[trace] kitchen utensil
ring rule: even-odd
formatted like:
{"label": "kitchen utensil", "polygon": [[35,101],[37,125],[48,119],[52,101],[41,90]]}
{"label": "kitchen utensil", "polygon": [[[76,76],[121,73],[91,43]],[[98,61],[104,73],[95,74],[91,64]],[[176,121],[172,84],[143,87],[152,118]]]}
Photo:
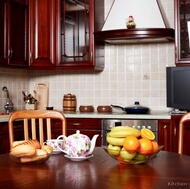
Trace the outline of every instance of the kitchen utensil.
{"label": "kitchen utensil", "polygon": [[112,108],[110,106],[104,105],[103,106],[99,106],[97,107],[97,111],[100,113],[108,113],[112,112]]}
{"label": "kitchen utensil", "polygon": [[147,114],[149,110],[149,108],[148,107],[140,106],[139,102],[135,102],[134,105],[135,106],[128,107],[124,107],[116,105],[110,105],[115,108],[119,108],[126,112],[128,114]]}
{"label": "kitchen utensil", "polygon": [[60,138],[64,138],[65,142],[66,140],[65,149],[61,149],[57,144],[59,150],[60,150],[65,153],[71,157],[87,157],[87,156],[92,154],[93,151],[95,146],[96,140],[99,135],[94,135],[91,141],[90,140],[88,136],[83,134],[80,134],[80,131],[78,130],[77,129],[76,134],[71,135],[67,137],[63,135],[60,135],[57,139],[57,143]]}
{"label": "kitchen utensil", "polygon": [[36,109],[45,110],[48,105],[49,97],[49,86],[48,82],[36,82],[36,84],[35,88],[36,94],[35,93],[36,97],[35,97],[37,100]]}
{"label": "kitchen utensil", "polygon": [[94,111],[94,107],[91,105],[81,105],[79,108],[80,112],[93,112]]}

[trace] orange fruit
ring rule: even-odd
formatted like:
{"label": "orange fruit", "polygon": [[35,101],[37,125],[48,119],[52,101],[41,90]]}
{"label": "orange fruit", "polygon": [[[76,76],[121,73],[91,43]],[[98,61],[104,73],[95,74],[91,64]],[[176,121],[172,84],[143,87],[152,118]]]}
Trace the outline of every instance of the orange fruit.
{"label": "orange fruit", "polygon": [[159,145],[158,144],[154,139],[152,142],[151,140],[152,146],[152,153],[156,153],[158,150]]}
{"label": "orange fruit", "polygon": [[140,147],[139,145],[138,153],[140,154],[144,154],[144,155],[152,153],[152,149],[153,149],[151,140],[150,140],[146,138],[141,138],[140,140],[139,138]]}
{"label": "orange fruit", "polygon": [[139,139],[138,141],[137,137],[130,135],[126,137],[123,142],[123,146],[126,151],[132,152],[136,152],[139,147]]}
{"label": "orange fruit", "polygon": [[153,132],[149,129],[143,128],[145,129],[141,129],[141,136],[142,138],[146,138],[150,140],[154,140],[155,138],[155,136]]}

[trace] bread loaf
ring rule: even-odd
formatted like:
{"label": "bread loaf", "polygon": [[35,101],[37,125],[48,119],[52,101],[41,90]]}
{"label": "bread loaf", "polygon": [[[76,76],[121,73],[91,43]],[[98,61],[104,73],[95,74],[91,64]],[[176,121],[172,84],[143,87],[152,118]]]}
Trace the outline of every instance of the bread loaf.
{"label": "bread loaf", "polygon": [[20,144],[22,145],[18,145],[12,148],[10,152],[11,154],[12,155],[16,157],[27,156],[33,156],[36,152],[36,151],[35,147],[29,144],[24,144],[26,145]]}
{"label": "bread loaf", "polygon": [[20,158],[20,161],[23,163],[33,162],[43,160],[47,158],[48,156],[47,152],[43,149],[36,149],[36,151],[35,155],[34,155],[30,157],[25,156]]}
{"label": "bread loaf", "polygon": [[32,139],[34,140],[26,140],[18,141],[14,141],[12,145],[12,148],[17,146],[20,145],[30,145],[34,147],[36,149],[41,149],[41,145],[37,139]]}
{"label": "bread loaf", "polygon": [[38,140],[34,139],[35,140],[30,140],[14,141],[10,153],[13,156],[20,159],[20,162],[25,163],[35,162],[42,161],[42,162],[46,160],[53,151],[53,149],[51,146],[47,145],[45,145],[41,146]]}
{"label": "bread loaf", "polygon": [[29,140],[22,140],[20,141],[14,141],[12,144],[12,148],[16,146],[26,142],[27,141]]}

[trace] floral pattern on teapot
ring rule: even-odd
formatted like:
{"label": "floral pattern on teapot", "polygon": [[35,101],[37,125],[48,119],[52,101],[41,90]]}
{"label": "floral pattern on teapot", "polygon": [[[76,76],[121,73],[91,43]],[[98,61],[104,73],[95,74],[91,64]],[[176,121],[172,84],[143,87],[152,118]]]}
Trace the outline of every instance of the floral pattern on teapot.
{"label": "floral pattern on teapot", "polygon": [[68,151],[71,156],[74,157],[78,157],[85,156],[87,155],[89,151],[91,146],[91,142],[88,136],[82,134],[78,135],[80,134],[75,134],[70,136],[69,136],[66,142],[67,146],[66,144],[66,151]]}

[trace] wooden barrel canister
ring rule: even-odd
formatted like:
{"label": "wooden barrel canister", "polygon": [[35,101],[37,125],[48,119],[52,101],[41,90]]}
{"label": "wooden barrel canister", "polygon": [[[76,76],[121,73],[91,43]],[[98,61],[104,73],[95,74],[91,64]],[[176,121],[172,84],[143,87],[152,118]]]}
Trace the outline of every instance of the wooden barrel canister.
{"label": "wooden barrel canister", "polygon": [[76,96],[72,94],[65,94],[63,100],[63,111],[66,112],[75,112],[76,110]]}

